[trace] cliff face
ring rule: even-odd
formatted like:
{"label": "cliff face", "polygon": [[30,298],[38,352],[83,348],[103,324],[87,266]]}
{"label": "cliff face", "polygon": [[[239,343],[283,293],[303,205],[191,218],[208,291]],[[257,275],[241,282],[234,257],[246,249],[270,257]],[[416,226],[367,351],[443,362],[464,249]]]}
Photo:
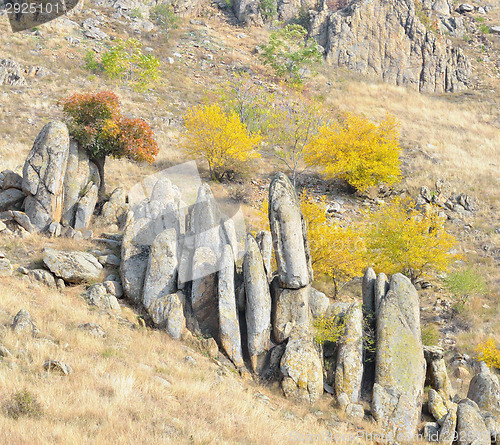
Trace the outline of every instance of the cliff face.
{"label": "cliff face", "polygon": [[459,48],[454,48],[444,36],[426,28],[416,14],[414,0],[358,0],[343,9],[330,12],[325,2],[319,12],[312,12],[310,32],[325,49],[325,56],[328,63],[347,68],[359,73],[380,78],[389,83],[407,86],[424,92],[455,92],[466,88],[469,84],[470,64]]}

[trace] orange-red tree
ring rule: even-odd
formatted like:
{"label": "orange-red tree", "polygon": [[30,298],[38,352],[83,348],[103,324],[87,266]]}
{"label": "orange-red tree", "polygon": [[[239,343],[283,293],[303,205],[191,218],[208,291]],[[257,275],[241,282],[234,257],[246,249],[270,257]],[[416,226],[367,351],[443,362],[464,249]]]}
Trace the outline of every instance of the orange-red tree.
{"label": "orange-red tree", "polygon": [[121,114],[119,98],[112,91],[104,91],[95,93],[74,94],[60,101],[70,133],[88,153],[90,158],[98,168],[101,180],[99,195],[102,199],[105,192],[104,169],[105,160],[108,155],[114,158],[126,158],[133,161],[153,163],[159,150],[151,128],[143,119],[132,119],[125,117]]}

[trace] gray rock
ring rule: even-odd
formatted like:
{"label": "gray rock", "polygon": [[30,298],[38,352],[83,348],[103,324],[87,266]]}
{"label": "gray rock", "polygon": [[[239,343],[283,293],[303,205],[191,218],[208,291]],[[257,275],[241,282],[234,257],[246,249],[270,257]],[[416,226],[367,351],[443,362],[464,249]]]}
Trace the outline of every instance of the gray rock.
{"label": "gray rock", "polygon": [[334,383],[335,393],[337,394],[346,393],[351,404],[357,404],[360,397],[361,385],[363,373],[363,313],[360,304],[353,304],[345,317],[345,327],[344,334],[339,343]]}
{"label": "gray rock", "polygon": [[272,180],[269,192],[269,217],[273,242],[277,263],[280,286],[284,288],[296,289],[306,286],[311,283],[313,277],[307,232],[304,218],[300,209],[300,204],[295,189],[287,176],[279,172]]}
{"label": "gray rock", "polygon": [[323,293],[319,291],[312,287],[310,289],[309,303],[309,307],[311,314],[313,318],[318,318],[326,314],[327,311],[330,304],[330,299]]}
{"label": "gray rock", "polygon": [[408,278],[400,274],[394,274],[391,279],[389,291],[381,301],[377,321],[376,365],[375,372],[375,382],[372,399],[372,413],[376,421],[380,423],[387,431],[408,439],[413,438],[416,433],[422,406],[426,367],[421,340],[419,298],[416,290]]}
{"label": "gray rock", "polygon": [[76,284],[91,281],[98,280],[102,270],[102,266],[92,254],[84,252],[70,252],[60,251],[47,247],[42,251],[43,261],[46,266],[55,276],[63,279],[67,282]]}
{"label": "gray rock", "polygon": [[0,277],[2,277],[11,276],[13,272],[13,268],[9,260],[5,258],[0,258]]}
{"label": "gray rock", "polygon": [[463,13],[473,12],[475,10],[474,6],[470,4],[465,3],[458,6],[458,12]]}
{"label": "gray rock", "polygon": [[273,280],[272,287],[272,298],[273,306],[272,315],[273,337],[275,342],[279,344],[285,341],[296,326],[309,328],[309,310],[310,286],[299,289],[283,289],[279,287],[278,280]]}
{"label": "gray rock", "polygon": [[147,310],[156,299],[176,292],[178,267],[177,246],[177,232],[175,228],[171,228],[160,233],[155,239],[152,245],[147,267],[142,302]]}
{"label": "gray rock", "polygon": [[90,305],[95,306],[106,311],[117,312],[121,310],[120,306],[115,296],[108,294],[105,287],[102,283],[98,283],[89,287],[86,292],[86,296],[87,300]]}
{"label": "gray rock", "polygon": [[438,423],[434,422],[426,422],[424,425],[423,434],[424,438],[429,442],[438,442],[439,440],[439,435],[440,427]]}
{"label": "gray rock", "polygon": [[26,80],[24,76],[24,69],[21,65],[14,61],[10,59],[0,59],[0,85],[23,86],[27,84]]}
{"label": "gray rock", "polygon": [[108,255],[103,255],[99,256],[98,261],[104,266],[119,267],[121,263],[121,259],[117,256],[113,254],[106,254]]}
{"label": "gray rock", "polygon": [[283,375],[282,387],[286,397],[299,401],[313,403],[318,400],[323,393],[323,372],[322,363],[318,352],[313,343],[312,337],[309,331],[299,327],[292,331],[283,356],[281,360],[281,371]]}
{"label": "gray rock", "polygon": [[448,376],[445,362],[443,357],[444,351],[443,349],[435,346],[432,347],[428,346],[423,347],[427,366],[426,385],[430,385],[435,391],[441,391],[444,395],[446,400],[451,400],[455,394]]}
{"label": "gray rock", "polygon": [[181,291],[167,295],[162,294],[152,302],[148,310],[154,323],[160,328],[164,329],[175,339],[179,339],[185,329],[186,323],[184,315],[184,295]]}
{"label": "gray rock", "polygon": [[464,399],[458,404],[456,433],[458,439],[456,443],[459,445],[491,445],[490,434],[482,418],[478,407],[476,403],[468,399]]}
{"label": "gray rock", "polygon": [[366,269],[363,277],[362,288],[363,311],[365,315],[369,317],[373,317],[375,313],[375,284],[377,276],[374,271],[371,267]]}
{"label": "gray rock", "polygon": [[17,222],[20,226],[30,233],[34,232],[34,227],[33,227],[29,218],[24,212],[16,211],[10,211],[9,213],[13,220]]}
{"label": "gray rock", "polygon": [[246,253],[244,258],[243,267],[246,298],[246,316],[248,339],[248,346],[250,358],[254,372],[259,372],[263,369],[266,353],[270,348],[271,318],[271,298],[265,269],[260,250],[254,237],[250,233],[247,237]]}
{"label": "gray rock", "polygon": [[349,8],[345,8],[332,12],[326,6],[318,11],[311,19],[310,33],[325,50],[326,62],[335,66],[349,69],[361,74],[381,79],[388,83],[405,86],[423,92],[455,92],[465,89],[470,85],[471,69],[470,63],[460,48],[455,47],[435,33],[429,32],[416,13],[414,1],[405,0],[389,2],[377,0],[363,0],[350,4]]}
{"label": "gray rock", "polygon": [[444,394],[433,389],[430,389],[428,395],[428,409],[429,411],[439,424],[443,423],[447,415],[449,410],[447,406],[446,400],[446,396]]}
{"label": "gray rock", "polygon": [[376,318],[378,316],[380,303],[387,293],[389,289],[389,282],[387,277],[384,273],[380,273],[377,277],[374,286],[375,311]]}
{"label": "gray rock", "polygon": [[347,408],[350,403],[349,396],[345,393],[341,393],[336,396],[337,404],[340,409],[340,410],[345,412]]}
{"label": "gray rock", "polygon": [[469,386],[467,397],[477,403],[478,407],[482,410],[498,414],[500,417],[500,386],[498,377],[494,374],[484,362],[480,362],[480,372],[473,377]]}
{"label": "gray rock", "polygon": [[102,338],[106,336],[106,334],[104,330],[99,324],[93,323],[85,323],[78,326],[78,329],[82,330],[88,333],[89,335]]}
{"label": "gray rock", "polygon": [[221,345],[228,356],[238,369],[244,366],[242,351],[240,330],[235,291],[234,278],[235,266],[233,252],[230,245],[226,245],[223,250],[220,270],[218,276],[218,299],[220,338]]}
{"label": "gray rock", "polygon": [[494,34],[500,34],[500,26],[494,26],[490,27],[490,32]]}
{"label": "gray rock", "polygon": [[128,210],[126,203],[126,193],[124,189],[119,187],[112,192],[108,201],[104,205],[101,213],[100,220],[103,225],[117,224],[121,227],[124,223],[125,215]]}
{"label": "gray rock", "polygon": [[22,190],[22,177],[18,174],[10,170],[6,170],[2,172],[3,174],[2,190],[6,190],[12,188]]}
{"label": "gray rock", "polygon": [[115,297],[120,298],[123,296],[123,290],[122,285],[118,281],[112,280],[107,280],[103,282],[104,287],[105,286],[107,293],[108,293],[115,296]]}
{"label": "gray rock", "polygon": [[217,337],[219,333],[219,325],[217,293],[217,274],[213,271],[217,269],[217,258],[214,252],[208,247],[200,247],[195,250],[193,261],[193,276],[200,277],[193,280],[191,292],[191,302],[193,311],[202,333],[207,334],[213,337]]}
{"label": "gray rock", "polygon": [[74,225],[75,230],[83,230],[87,228],[90,224],[91,219],[98,199],[98,185],[92,184],[88,190],[85,193],[79,200],[76,206]]}
{"label": "gray rock", "polygon": [[47,286],[52,288],[56,288],[56,281],[54,277],[49,271],[42,269],[35,269],[33,270],[29,270],[27,274],[30,279],[40,282]]}
{"label": "gray rock", "polygon": [[457,418],[457,411],[458,405],[453,402],[450,407],[448,412],[442,423],[441,428],[439,434],[439,441],[446,445],[451,445],[454,443],[455,437]]}
{"label": "gray rock", "polygon": [[15,209],[20,209],[26,197],[25,193],[23,191],[13,188],[11,188],[0,192],[0,211],[5,211]]}
{"label": "gray rock", "polygon": [[50,122],[45,126],[37,137],[24,165],[23,172],[23,190],[27,196],[24,204],[26,213],[37,230],[44,230],[52,221],[59,222],[62,216],[63,204],[63,184],[69,151],[69,137],[68,130],[65,124],[61,122]]}
{"label": "gray rock", "polygon": [[64,376],[67,376],[72,373],[72,368],[68,365],[60,361],[56,360],[46,360],[43,366],[46,371],[55,372],[56,372]]}
{"label": "gray rock", "polygon": [[11,326],[12,330],[16,333],[20,334],[21,333],[29,334],[36,338],[39,332],[28,311],[21,309],[16,315]]}
{"label": "gray rock", "polygon": [[352,419],[357,419],[362,420],[364,417],[364,409],[362,405],[361,404],[349,403],[346,409],[346,415]]}
{"label": "gray rock", "polygon": [[262,231],[257,234],[256,239],[260,249],[263,258],[264,264],[269,281],[272,276],[271,264],[272,256],[272,237],[270,231]]}

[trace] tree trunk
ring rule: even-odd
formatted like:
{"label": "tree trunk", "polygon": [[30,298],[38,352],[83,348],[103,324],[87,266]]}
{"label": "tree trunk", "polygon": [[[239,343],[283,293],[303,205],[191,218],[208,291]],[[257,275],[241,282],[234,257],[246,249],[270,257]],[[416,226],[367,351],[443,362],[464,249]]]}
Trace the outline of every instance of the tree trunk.
{"label": "tree trunk", "polygon": [[98,200],[101,201],[105,198],[106,189],[105,187],[104,164],[105,166],[105,157],[99,157],[101,158],[96,158],[91,160],[96,164],[99,174],[100,178],[100,184],[98,194]]}

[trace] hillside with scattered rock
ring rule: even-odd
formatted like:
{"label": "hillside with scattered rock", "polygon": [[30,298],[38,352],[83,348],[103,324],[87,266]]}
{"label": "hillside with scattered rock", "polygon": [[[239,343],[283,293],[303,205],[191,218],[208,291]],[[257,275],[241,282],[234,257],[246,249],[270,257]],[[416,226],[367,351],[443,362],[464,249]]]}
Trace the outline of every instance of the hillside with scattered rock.
{"label": "hillside with scattered rock", "polygon": [[[41,26],[12,34],[5,11],[0,16],[0,376],[0,436],[2,443],[319,443],[326,440],[343,444],[382,443],[500,444],[500,206],[500,104],[499,100],[500,8],[485,3],[455,4],[450,1],[370,0],[310,2],[172,2],[162,23],[152,2],[95,0]],[[279,102],[288,129],[301,118],[300,107],[283,101],[291,96],[303,107],[319,107],[313,121],[335,115],[317,132],[324,135],[351,112],[380,123],[388,112],[397,118],[400,176],[392,183],[357,189],[344,176],[328,177],[315,164],[297,172],[284,161],[284,135],[276,132],[267,140],[266,133],[282,115],[265,114]],[[419,273],[369,258],[367,227],[393,202],[410,202],[417,222],[435,214],[427,234],[442,230],[454,239],[448,267]],[[258,123],[258,156],[232,164],[227,175],[216,180],[208,159],[192,155],[183,145],[189,113],[210,105],[231,103],[248,130]],[[263,61],[263,49],[277,26],[272,19],[301,24],[319,45],[323,63],[300,70],[302,84],[292,85]],[[90,111],[111,114],[78,127],[61,105],[68,94],[107,90],[119,95],[123,116],[104,106]],[[137,38],[126,50],[135,57],[126,74],[113,77],[106,70],[106,58],[118,53],[116,44]],[[160,149],[152,163],[134,155],[135,135],[150,129]],[[156,57],[160,74],[150,86],[139,83],[146,74],[133,72]],[[305,203],[319,209],[329,228],[336,228],[339,239],[330,239],[328,228],[318,232]],[[318,251],[334,257],[343,271],[318,269]],[[324,242],[341,243],[345,228],[353,228],[354,242],[333,252]],[[362,269],[350,263],[357,253],[364,260]],[[398,244],[386,231],[381,244]],[[414,220],[405,214],[401,235]],[[428,259],[442,254],[429,246]],[[300,165],[302,153],[295,151],[293,161]],[[302,136],[295,133],[294,145],[299,147]]]}

